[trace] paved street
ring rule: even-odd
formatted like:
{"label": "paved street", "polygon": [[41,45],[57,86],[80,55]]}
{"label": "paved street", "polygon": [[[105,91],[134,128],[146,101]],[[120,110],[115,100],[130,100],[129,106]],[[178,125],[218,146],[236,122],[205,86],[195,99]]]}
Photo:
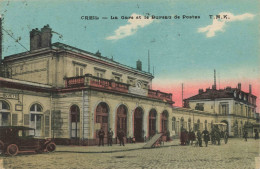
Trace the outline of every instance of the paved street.
{"label": "paved street", "polygon": [[24,168],[28,169],[41,168],[45,169],[50,168],[125,168],[182,168],[186,169],[191,168],[225,168],[232,169],[255,168],[255,157],[259,157],[259,140],[250,139],[246,142],[241,139],[230,139],[227,145],[223,144],[219,146],[213,145],[206,147],[180,146],[177,139],[158,148],[148,149],[142,149],[144,143],[132,144],[127,144],[124,148],[123,146],[115,145],[112,147],[100,147],[94,146],[90,147],[74,146],[58,146],[56,152],[48,154],[47,153],[41,154],[24,154],[13,157],[3,157],[4,168]]}

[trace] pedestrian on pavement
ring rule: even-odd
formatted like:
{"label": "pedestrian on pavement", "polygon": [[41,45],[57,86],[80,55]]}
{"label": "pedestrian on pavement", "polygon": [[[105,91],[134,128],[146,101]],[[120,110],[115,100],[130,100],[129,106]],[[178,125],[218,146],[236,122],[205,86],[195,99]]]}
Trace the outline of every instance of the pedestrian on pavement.
{"label": "pedestrian on pavement", "polygon": [[193,141],[197,140],[196,139],[196,136],[193,130],[192,129],[189,133],[188,138],[189,136],[190,144],[193,145]]}
{"label": "pedestrian on pavement", "polygon": [[186,133],[184,128],[182,126],[181,130],[180,139],[181,145],[185,145],[186,143],[186,139],[185,141],[186,137]]}
{"label": "pedestrian on pavement", "polygon": [[244,131],[244,135],[245,141],[247,141],[248,135],[248,133],[246,129]]}
{"label": "pedestrian on pavement", "polygon": [[213,127],[210,134],[211,138],[211,142],[213,146],[214,145],[216,144],[215,134],[215,130],[214,127]]}
{"label": "pedestrian on pavement", "polygon": [[259,133],[257,129],[255,131],[255,140],[258,139],[259,139]]}
{"label": "pedestrian on pavement", "polygon": [[134,136],[132,139],[132,143],[135,143],[136,141]]}
{"label": "pedestrian on pavement", "polygon": [[108,135],[108,146],[112,146],[112,142],[113,134],[114,134],[111,128],[109,128]]}
{"label": "pedestrian on pavement", "polygon": [[228,137],[228,133],[227,129],[224,133],[224,141],[226,145],[228,141],[228,139],[229,135]]}
{"label": "pedestrian on pavement", "polygon": [[199,129],[197,132],[197,136],[198,142],[200,147],[202,147],[202,135]]}
{"label": "pedestrian on pavement", "polygon": [[100,145],[104,146],[104,137],[105,133],[102,127],[101,127],[98,133],[99,139],[99,147]]}
{"label": "pedestrian on pavement", "polygon": [[118,137],[120,143],[120,147],[121,145],[125,146],[124,143],[124,137],[125,135],[123,130],[121,129],[119,129],[117,137]]}
{"label": "pedestrian on pavement", "polygon": [[208,141],[210,140],[209,133],[206,128],[205,129],[202,133],[204,137],[204,141],[207,148],[208,145]]}

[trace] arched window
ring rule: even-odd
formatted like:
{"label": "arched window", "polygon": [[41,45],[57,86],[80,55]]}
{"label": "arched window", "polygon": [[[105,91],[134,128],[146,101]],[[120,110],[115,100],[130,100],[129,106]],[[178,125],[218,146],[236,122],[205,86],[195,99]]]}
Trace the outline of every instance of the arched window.
{"label": "arched window", "polygon": [[176,118],[174,117],[172,117],[172,130],[175,131],[176,131]]}
{"label": "arched window", "polygon": [[9,104],[5,101],[0,101],[0,111],[9,110],[10,110],[10,108]]}
{"label": "arched window", "polygon": [[189,118],[188,121],[188,130],[191,131],[191,118]]}
{"label": "arched window", "polygon": [[43,109],[41,105],[37,103],[33,104],[30,108],[30,120],[29,125],[30,123],[30,127],[35,129],[35,133],[31,133],[31,134],[35,134],[36,137],[42,136],[43,122]]}
{"label": "arched window", "polygon": [[71,127],[70,126],[71,130],[71,138],[78,138],[79,136],[79,132],[80,126],[79,128],[80,123],[79,125],[80,119],[80,110],[78,106],[76,105],[72,105],[70,109],[70,117],[71,125],[70,123]]}
{"label": "arched window", "polygon": [[6,101],[0,100],[0,120],[1,118],[0,122],[0,126],[6,126],[10,125],[10,107],[8,103]]}
{"label": "arched window", "polygon": [[126,136],[127,136],[127,111],[128,111],[126,106],[124,105],[120,105],[117,109],[116,124],[116,136],[117,134],[117,133],[121,128]]}
{"label": "arched window", "polygon": [[30,112],[42,112],[43,110],[41,105],[36,103],[37,104],[33,104],[30,108]]}
{"label": "arched window", "polygon": [[153,110],[150,110],[149,115],[149,137],[154,136],[152,135],[156,134],[156,119],[157,113],[155,109],[151,109]]}

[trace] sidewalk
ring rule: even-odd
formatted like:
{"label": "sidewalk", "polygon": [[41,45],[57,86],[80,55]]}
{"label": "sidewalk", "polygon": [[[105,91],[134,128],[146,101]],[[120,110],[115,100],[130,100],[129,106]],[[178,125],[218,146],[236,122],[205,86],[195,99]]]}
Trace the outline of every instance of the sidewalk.
{"label": "sidewalk", "polygon": [[[71,146],[67,146],[57,145],[56,150],[56,152],[66,152],[91,153],[105,153],[118,152],[127,151],[131,151],[139,149],[143,149],[143,146],[147,143],[138,143],[132,144],[128,143],[130,144],[125,144],[125,146],[121,146],[118,144],[113,144],[113,146],[107,146],[107,144],[103,146],[74,146],[76,145]],[[164,145],[161,145],[161,147],[174,146],[176,146],[180,144],[178,139],[176,139],[170,142],[164,142]]]}

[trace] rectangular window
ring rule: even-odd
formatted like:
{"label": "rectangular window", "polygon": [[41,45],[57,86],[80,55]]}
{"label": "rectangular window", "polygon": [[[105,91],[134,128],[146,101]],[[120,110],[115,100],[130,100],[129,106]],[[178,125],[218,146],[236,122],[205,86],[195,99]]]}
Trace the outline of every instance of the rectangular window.
{"label": "rectangular window", "polygon": [[76,76],[79,76],[79,67],[76,67]]}
{"label": "rectangular window", "polygon": [[204,111],[204,103],[197,103],[195,109],[196,110]]}
{"label": "rectangular window", "polygon": [[227,115],[229,112],[229,104],[225,103],[220,103],[219,115],[220,114]]}
{"label": "rectangular window", "polygon": [[80,76],[83,76],[84,72],[83,73],[83,68],[80,68]]}

